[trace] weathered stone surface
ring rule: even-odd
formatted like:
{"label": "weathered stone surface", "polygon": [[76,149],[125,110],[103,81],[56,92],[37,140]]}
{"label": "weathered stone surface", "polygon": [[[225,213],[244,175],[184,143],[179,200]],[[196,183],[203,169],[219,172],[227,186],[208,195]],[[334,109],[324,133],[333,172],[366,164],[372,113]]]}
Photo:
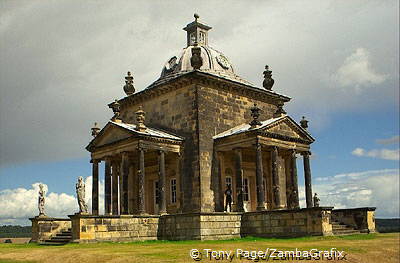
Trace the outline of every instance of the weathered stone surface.
{"label": "weathered stone surface", "polygon": [[50,238],[57,233],[64,230],[71,228],[71,220],[69,219],[64,219],[47,217],[43,217],[37,216],[38,217],[30,218],[30,219],[32,223],[32,242],[40,242]]}

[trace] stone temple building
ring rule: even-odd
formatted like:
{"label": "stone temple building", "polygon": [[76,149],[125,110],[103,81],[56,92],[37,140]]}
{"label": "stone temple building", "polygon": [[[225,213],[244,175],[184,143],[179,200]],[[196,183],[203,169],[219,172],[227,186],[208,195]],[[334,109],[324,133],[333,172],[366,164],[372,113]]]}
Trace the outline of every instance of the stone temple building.
{"label": "stone temple building", "polygon": [[[186,26],[186,46],[179,55],[170,58],[162,68],[160,77],[145,89],[136,93],[132,74],[128,71],[123,88],[126,96],[109,104],[114,116],[101,130],[96,125],[92,130],[93,139],[86,148],[90,152],[93,177],[91,214],[78,213],[67,219],[44,217],[32,217],[34,241],[59,242],[66,241],[83,242],[108,240],[185,239],[224,239],[249,235],[256,236],[283,236],[328,235],[375,231],[374,207],[335,210],[331,207],[319,207],[318,203],[313,204],[310,161],[311,145],[315,140],[307,129],[307,122],[304,118],[298,123],[285,113],[284,107],[291,99],[275,91],[271,72],[266,65],[262,87],[258,87],[238,76],[226,55],[210,47],[209,34],[211,27],[199,21],[199,17],[195,14],[195,20]],[[99,162],[105,163],[104,215],[99,214]],[[300,208],[297,169],[304,169],[306,208]],[[226,201],[225,192],[229,186],[232,190],[232,208],[225,212]],[[296,167],[297,157],[302,158],[303,167]]]}

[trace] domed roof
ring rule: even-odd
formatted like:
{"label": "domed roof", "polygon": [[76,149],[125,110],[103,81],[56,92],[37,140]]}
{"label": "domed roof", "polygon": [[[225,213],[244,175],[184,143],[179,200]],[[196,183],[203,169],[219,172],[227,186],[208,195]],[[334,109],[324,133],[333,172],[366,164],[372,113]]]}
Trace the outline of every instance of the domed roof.
{"label": "domed roof", "polygon": [[[216,50],[208,46],[200,45],[201,51],[201,57],[203,61],[200,71],[209,71],[225,75],[229,75],[233,76],[235,75],[233,67],[227,57],[223,53]],[[196,46],[189,46],[184,48],[182,53],[177,57],[175,56],[169,59],[164,66],[161,74],[161,78],[170,74],[174,74],[175,73],[193,71],[194,69],[191,64],[190,60],[192,56],[192,49]]]}
{"label": "domed roof", "polygon": [[212,28],[197,21],[198,17],[195,14],[195,21],[187,25],[184,29],[187,33],[187,46],[178,57],[174,56],[166,62],[162,70],[160,78],[155,82],[158,83],[170,79],[189,72],[194,71],[191,62],[193,48],[200,48],[200,56],[202,59],[202,64],[198,70],[198,71],[205,72],[220,77],[239,82],[248,85],[254,85],[249,82],[241,78],[235,74],[234,69],[228,58],[223,53],[208,46],[208,30]]}

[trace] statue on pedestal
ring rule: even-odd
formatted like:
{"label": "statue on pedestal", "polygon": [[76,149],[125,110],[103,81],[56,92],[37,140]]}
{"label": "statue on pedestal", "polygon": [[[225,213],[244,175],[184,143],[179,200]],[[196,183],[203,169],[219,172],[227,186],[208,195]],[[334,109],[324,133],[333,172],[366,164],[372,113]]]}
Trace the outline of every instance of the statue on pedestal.
{"label": "statue on pedestal", "polygon": [[45,216],[44,207],[45,209],[45,192],[43,188],[44,187],[43,184],[39,184],[39,189],[38,204],[39,216]]}
{"label": "statue on pedestal", "polygon": [[232,193],[231,185],[229,184],[225,192],[226,198],[226,202],[224,211],[227,212],[228,212],[228,206],[229,208],[229,212],[232,212],[232,197],[233,191]]}
{"label": "statue on pedestal", "polygon": [[88,213],[88,208],[86,203],[85,202],[85,185],[82,177],[81,175],[78,179],[78,181],[76,184],[76,191],[79,208],[79,213]]}
{"label": "statue on pedestal", "polygon": [[319,203],[320,199],[317,197],[317,193],[315,193],[313,199],[314,207],[319,207]]}

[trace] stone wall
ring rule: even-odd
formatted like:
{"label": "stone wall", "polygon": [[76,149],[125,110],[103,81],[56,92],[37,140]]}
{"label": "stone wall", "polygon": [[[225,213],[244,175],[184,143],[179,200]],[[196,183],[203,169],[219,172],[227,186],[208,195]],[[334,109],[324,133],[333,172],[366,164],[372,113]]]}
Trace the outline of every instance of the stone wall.
{"label": "stone wall", "polygon": [[48,217],[37,216],[29,219],[32,223],[32,242],[40,242],[42,241],[50,238],[57,233],[62,231],[66,231],[69,228],[71,228],[71,220],[69,219],[54,218]]}
{"label": "stone wall", "polygon": [[315,235],[321,235],[325,236],[332,235],[332,226],[330,222],[330,217],[332,208],[325,208],[321,207],[319,208],[307,208],[295,210],[286,210],[266,211],[250,212],[243,214],[241,225],[241,235],[244,236],[271,237],[293,237]]}
{"label": "stone wall", "polygon": [[217,240],[238,238],[246,236],[269,237],[289,237],[313,235],[332,235],[332,226],[330,222],[330,217],[332,208],[308,208],[296,210],[266,211],[242,213],[192,213],[157,216],[135,216],[131,215],[109,216],[71,215],[73,242],[121,241],[166,240]]}
{"label": "stone wall", "polygon": [[131,123],[136,123],[136,118],[135,113],[140,105],[146,113],[146,119],[145,124],[149,126],[171,132],[185,138],[182,157],[182,180],[179,187],[183,190],[184,205],[183,210],[188,212],[200,210],[200,180],[199,165],[198,142],[198,120],[197,89],[195,85],[189,83],[176,89],[169,91],[168,93],[162,92],[160,86],[160,93],[156,96],[146,97],[140,93],[133,95],[132,103],[121,105],[121,117],[124,122]]}
{"label": "stone wall", "polygon": [[200,218],[197,213],[190,213],[188,214],[165,215],[160,218],[160,223],[158,232],[159,236],[159,239],[164,240],[197,240],[201,239],[200,230]]}
{"label": "stone wall", "polygon": [[221,240],[226,239],[241,238],[241,223],[242,213],[231,213],[227,214],[221,213],[214,213],[206,214],[202,213],[200,216],[200,224],[201,228],[200,232],[201,236],[201,240]]}
{"label": "stone wall", "polygon": [[212,179],[211,173],[212,169],[213,149],[213,141],[212,137],[217,134],[244,123],[249,123],[252,119],[250,115],[250,109],[255,102],[262,109],[261,120],[265,120],[271,118],[276,110],[276,107],[272,101],[262,101],[240,93],[236,90],[226,90],[205,85],[198,85],[198,93],[199,135],[199,139],[201,194],[201,211],[206,212],[216,211],[215,205],[218,201],[216,186],[217,181]]}
{"label": "stone wall", "polygon": [[80,242],[113,241],[134,241],[157,240],[158,225],[159,221],[159,216],[136,216],[130,215],[108,216],[76,215],[70,215],[72,223],[72,242]]}
{"label": "stone wall", "polygon": [[225,239],[240,238],[241,217],[241,213],[232,213],[228,214],[224,213],[191,213],[187,214],[168,215],[160,217],[159,234],[159,239],[168,240],[218,240]]}
{"label": "stone wall", "polygon": [[375,223],[375,207],[362,207],[364,208],[342,209],[336,209],[332,211],[332,219],[350,226],[364,233],[372,233],[376,232]]}

